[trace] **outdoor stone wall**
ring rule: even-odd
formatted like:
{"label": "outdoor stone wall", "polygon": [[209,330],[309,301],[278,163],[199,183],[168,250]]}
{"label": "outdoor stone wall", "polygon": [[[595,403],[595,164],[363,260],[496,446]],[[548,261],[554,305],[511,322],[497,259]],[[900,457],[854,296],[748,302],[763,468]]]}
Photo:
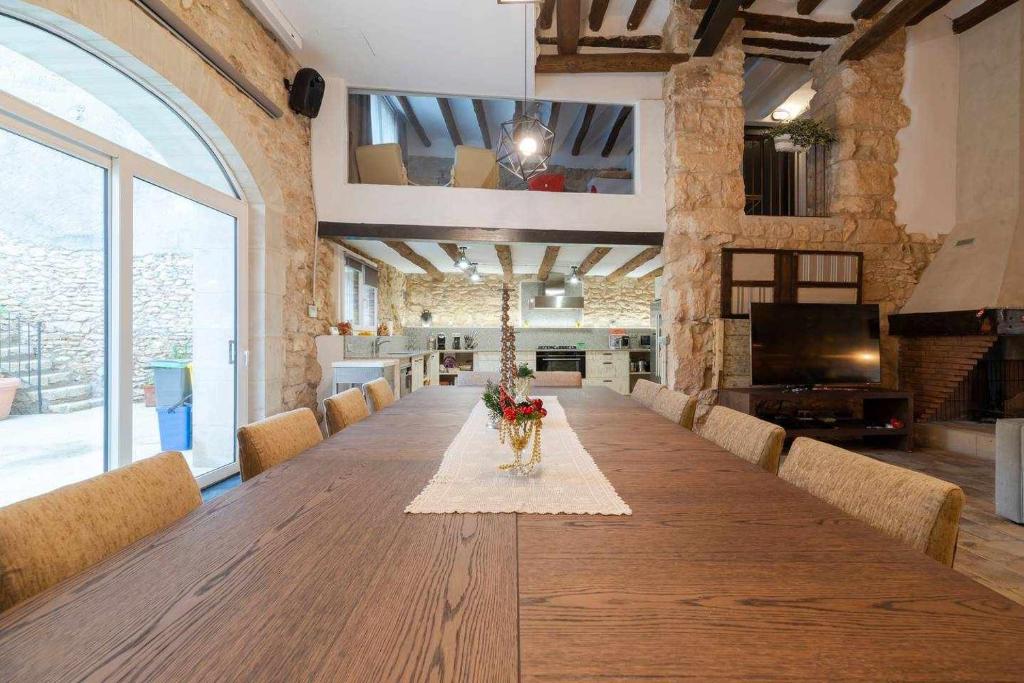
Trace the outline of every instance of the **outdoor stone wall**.
{"label": "outdoor stone wall", "polygon": [[[405,275],[403,324],[407,327],[420,327],[420,315],[424,309],[431,310],[434,326],[468,327],[473,326],[497,326],[500,321],[500,306],[503,278],[495,275],[484,276],[479,283],[470,282],[465,276],[449,274],[441,281],[434,281],[425,276]],[[654,299],[653,280],[641,278],[624,278],[616,282],[608,282],[602,277],[584,278],[584,322],[585,326],[645,327],[650,324],[650,305]],[[514,323],[520,319],[518,284],[525,281],[536,281],[535,277],[521,275],[514,278],[511,317]]]}
{"label": "outdoor stone wall", "polygon": [[[810,115],[832,125],[839,138],[829,157],[831,218],[756,217],[743,215],[744,189],[740,171],[744,114],[741,105],[743,58],[738,31],[741,21],[735,21],[713,58],[695,58],[672,69],[665,82],[668,181],[665,274],[662,291],[663,319],[670,336],[668,382],[677,389],[701,393],[702,402],[712,402],[716,388],[749,382],[749,357],[743,357],[745,328],[725,320],[718,328],[725,338],[716,340],[714,323],[720,311],[721,249],[727,247],[846,250],[864,252],[864,302],[880,304],[883,317],[903,305],[942,240],[909,233],[895,222],[894,178],[897,153],[896,132],[908,122],[908,113],[901,100],[904,36],[895,36],[863,62],[839,63],[839,56],[866,25],[828,50],[812,64],[816,93]],[[698,14],[675,2],[667,38],[674,49],[687,50]],[[898,361],[895,341],[887,336],[887,325],[883,323],[883,384],[895,387]]]}

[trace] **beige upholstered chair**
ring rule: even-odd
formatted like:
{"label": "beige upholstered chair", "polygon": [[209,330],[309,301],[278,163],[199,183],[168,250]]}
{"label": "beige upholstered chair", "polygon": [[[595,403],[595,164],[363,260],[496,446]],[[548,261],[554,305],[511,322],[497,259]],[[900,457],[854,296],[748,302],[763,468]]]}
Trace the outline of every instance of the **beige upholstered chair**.
{"label": "beige upholstered chair", "polygon": [[692,429],[697,405],[696,399],[682,392],[666,389],[657,393],[652,407],[654,411],[688,429]]}
{"label": "beige upholstered chair", "polygon": [[238,429],[239,459],[242,480],[248,480],[281,463],[288,460],[320,443],[324,439],[314,414],[308,407],[278,414]]}
{"label": "beige upholstered chair", "polygon": [[325,399],[324,406],[328,435],[333,435],[345,428],[362,420],[369,416],[369,410],[364,396],[360,388],[352,388]]}
{"label": "beige upholstered chair", "polygon": [[373,403],[374,411],[379,411],[394,403],[396,399],[392,390],[386,379],[382,378],[378,378],[364,385],[363,386]]}
{"label": "beige upholstered chair", "polygon": [[461,145],[455,147],[455,157],[452,171],[451,186],[456,187],[463,187],[493,189],[498,188],[499,174],[498,166],[494,152],[487,149]]}
{"label": "beige upholstered chair", "polygon": [[359,182],[363,184],[402,185],[410,185],[402,157],[402,151],[400,145],[393,143],[388,144],[368,145],[357,147],[355,153],[357,170],[359,174]]}
{"label": "beige upholstered chair", "polygon": [[455,386],[486,386],[488,381],[496,383],[499,381],[499,372],[470,371],[468,372],[460,372],[456,375],[455,382]]}
{"label": "beige upholstered chair", "polygon": [[574,371],[537,371],[532,382],[532,387],[564,387],[577,388],[582,387],[582,373]]}
{"label": "beige upholstered chair", "polygon": [[841,448],[806,438],[796,438],[779,473],[780,477],[909,546],[949,566],[953,565],[957,541],[959,520],[965,500],[963,492],[958,486],[921,473],[890,465]]}
{"label": "beige upholstered chair", "polygon": [[786,432],[780,427],[757,418],[722,406],[716,406],[711,409],[705,422],[696,430],[698,434],[737,456],[757,465],[774,474],[778,472],[779,460]]}
{"label": "beige upholstered chair", "polygon": [[199,507],[202,503],[200,491],[184,457],[178,452],[166,452],[111,472],[0,508],[0,612],[93,565],[142,538],[157,531]]}
{"label": "beige upholstered chair", "polygon": [[643,379],[638,379],[632,390],[631,397],[638,401],[646,407],[652,408],[657,395],[667,388],[662,385]]}

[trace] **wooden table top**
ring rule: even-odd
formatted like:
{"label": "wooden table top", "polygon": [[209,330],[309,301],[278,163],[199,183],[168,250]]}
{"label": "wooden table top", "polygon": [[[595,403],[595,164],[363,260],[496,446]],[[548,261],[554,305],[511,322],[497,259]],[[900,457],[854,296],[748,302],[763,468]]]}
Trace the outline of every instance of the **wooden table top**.
{"label": "wooden table top", "polygon": [[628,517],[487,514],[407,515],[402,510],[435,473],[442,455],[479,397],[480,389],[432,387],[416,393],[304,454],[225,494],[167,529],[0,616],[0,680],[15,681],[100,679],[169,680],[453,680],[464,681],[657,679],[910,680],[1021,680],[1024,608],[866,526],[630,401],[605,389],[544,389],[542,395],[557,394],[582,442],[634,513]]}

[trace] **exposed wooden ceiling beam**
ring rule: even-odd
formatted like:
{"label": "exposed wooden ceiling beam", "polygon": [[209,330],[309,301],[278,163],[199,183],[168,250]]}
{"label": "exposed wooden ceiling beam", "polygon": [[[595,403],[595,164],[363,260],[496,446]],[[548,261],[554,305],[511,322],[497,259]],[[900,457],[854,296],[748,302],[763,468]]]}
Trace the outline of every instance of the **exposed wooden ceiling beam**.
{"label": "exposed wooden ceiling beam", "polygon": [[596,32],[600,31],[608,6],[610,0],[591,0],[591,3],[588,18],[588,23],[590,30]]}
{"label": "exposed wooden ceiling beam", "polygon": [[887,0],[862,0],[851,13],[852,18],[857,19],[868,19],[873,17],[890,2]]}
{"label": "exposed wooden ceiling beam", "polygon": [[587,134],[591,125],[594,114],[597,106],[593,104],[588,104],[585,109],[584,116],[582,121],[572,148],[572,156],[579,156]]}
{"label": "exposed wooden ceiling beam", "polygon": [[553,24],[553,19],[556,0],[543,0],[538,19],[538,26],[543,29],[550,29]]}
{"label": "exposed wooden ceiling beam", "polygon": [[484,104],[482,100],[474,98],[472,101],[474,110],[484,146],[488,149],[492,148],[492,143]]}
{"label": "exposed wooden ceiling beam", "polygon": [[710,0],[690,0],[689,8],[697,10],[707,9],[710,4]]}
{"label": "exposed wooden ceiling beam", "polygon": [[703,13],[696,29],[693,38],[698,41],[703,35],[707,28],[718,4],[718,0],[710,0],[707,8]]}
{"label": "exposed wooden ceiling beam", "polygon": [[662,275],[664,269],[663,267],[659,267],[651,271],[650,271],[639,278],[641,282],[649,282]]}
{"label": "exposed wooden ceiling beam", "polygon": [[458,146],[463,144],[451,106],[450,99],[442,97],[437,97],[436,99],[444,120],[450,138],[453,145]]}
{"label": "exposed wooden ceiling beam", "polygon": [[612,250],[608,247],[595,247],[581,262],[577,269],[577,275],[582,278],[585,275]]}
{"label": "exposed wooden ceiling beam", "polygon": [[674,65],[687,61],[689,56],[682,53],[654,53],[625,52],[619,53],[563,55],[539,55],[536,67],[536,73],[618,73],[667,72]]}
{"label": "exposed wooden ceiling beam", "polygon": [[552,102],[546,125],[552,132],[554,135],[557,131],[557,127],[560,113],[561,102]]}
{"label": "exposed wooden ceiling beam", "polygon": [[782,39],[755,37],[743,37],[742,44],[747,46],[790,51],[807,52],[823,52],[831,46],[829,44],[787,40]]}
{"label": "exposed wooden ceiling beam", "polygon": [[[659,35],[637,35],[635,36],[581,36],[578,45],[584,47],[630,49],[655,50],[662,50],[663,38]],[[557,38],[552,36],[537,36],[537,42],[542,45],[557,45]]]}
{"label": "exposed wooden ceiling beam", "polygon": [[557,38],[558,54],[563,55],[577,54],[580,31],[580,8],[581,0],[556,0],[557,24],[556,30]]}
{"label": "exposed wooden ceiling beam", "polygon": [[494,246],[499,261],[502,267],[504,278],[507,281],[511,282],[514,277],[513,264],[511,246],[506,244],[495,244]]}
{"label": "exposed wooden ceiling beam", "polygon": [[539,280],[543,281],[546,280],[557,259],[560,247],[556,246],[548,246],[545,251],[545,253],[539,268],[537,276]]}
{"label": "exposed wooden ceiling beam", "polygon": [[443,273],[434,266],[432,262],[414,250],[405,242],[386,240],[384,243],[404,258],[410,262],[424,270],[433,280],[438,281],[443,280]]}
{"label": "exposed wooden ceiling beam", "polygon": [[602,157],[609,157],[620,134],[622,128],[628,118],[632,112],[633,106],[621,106],[618,115],[610,131],[603,149],[601,153]]}
{"label": "exposed wooden ceiling beam", "polygon": [[879,45],[895,32],[904,27],[907,22],[921,11],[931,0],[903,0],[894,7],[857,38],[843,54],[840,61],[864,59]]}
{"label": "exposed wooden ceiling beam", "polygon": [[907,26],[911,26],[916,25],[935,12],[944,7],[951,1],[949,0],[935,0],[927,6],[907,23]]}
{"label": "exposed wooden ceiling beam", "polygon": [[641,232],[621,231],[549,229],[541,225],[534,229],[515,228],[491,228],[442,225],[421,225],[319,221],[318,226],[320,237],[353,240],[384,240],[450,242],[461,244],[468,242],[507,243],[611,245],[654,246],[664,244],[664,231]]}
{"label": "exposed wooden ceiling beam", "polygon": [[956,34],[962,33],[966,31],[1015,3],[1017,0],[986,0],[986,1],[953,20],[953,32]]}
{"label": "exposed wooden ceiling beam", "polygon": [[635,0],[633,7],[627,21],[627,30],[636,30],[644,20],[652,0]]}
{"label": "exposed wooden ceiling beam", "polygon": [[705,12],[706,24],[694,53],[694,57],[708,57],[714,55],[732,20],[736,17],[739,10],[739,0],[713,0],[712,4]]}
{"label": "exposed wooden ceiling beam", "polygon": [[457,244],[449,242],[440,242],[439,245],[445,252],[451,260],[453,264],[460,258],[461,254],[460,250]]}
{"label": "exposed wooden ceiling beam", "polygon": [[849,23],[827,22],[795,17],[760,14],[742,11],[737,15],[745,20],[745,29],[749,31],[756,31],[787,34],[802,37],[840,37],[853,31],[855,24]]}
{"label": "exposed wooden ceiling beam", "polygon": [[661,247],[651,247],[644,250],[629,260],[613,272],[607,276],[606,281],[611,282],[618,281],[641,266],[659,255],[661,251]]}
{"label": "exposed wooden ceiling beam", "polygon": [[820,5],[823,0],[799,0],[797,4],[797,12],[801,15],[809,15]]}
{"label": "exposed wooden ceiling beam", "polygon": [[417,136],[425,147],[431,147],[431,142],[410,103],[408,97],[404,96],[398,96],[397,100],[406,118],[412,126]]}
{"label": "exposed wooden ceiling beam", "polygon": [[783,63],[803,65],[810,65],[813,60],[809,58],[775,54],[769,53],[757,53],[745,52],[745,58],[763,58]]}

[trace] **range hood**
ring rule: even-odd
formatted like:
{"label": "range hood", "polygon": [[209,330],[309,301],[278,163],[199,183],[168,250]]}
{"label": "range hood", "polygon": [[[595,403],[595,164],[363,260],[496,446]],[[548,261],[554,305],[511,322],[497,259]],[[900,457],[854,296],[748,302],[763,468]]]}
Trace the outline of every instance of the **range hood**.
{"label": "range hood", "polygon": [[584,299],[582,295],[582,283],[566,286],[565,274],[550,273],[541,286],[541,293],[530,301],[531,308],[538,309],[584,309]]}

